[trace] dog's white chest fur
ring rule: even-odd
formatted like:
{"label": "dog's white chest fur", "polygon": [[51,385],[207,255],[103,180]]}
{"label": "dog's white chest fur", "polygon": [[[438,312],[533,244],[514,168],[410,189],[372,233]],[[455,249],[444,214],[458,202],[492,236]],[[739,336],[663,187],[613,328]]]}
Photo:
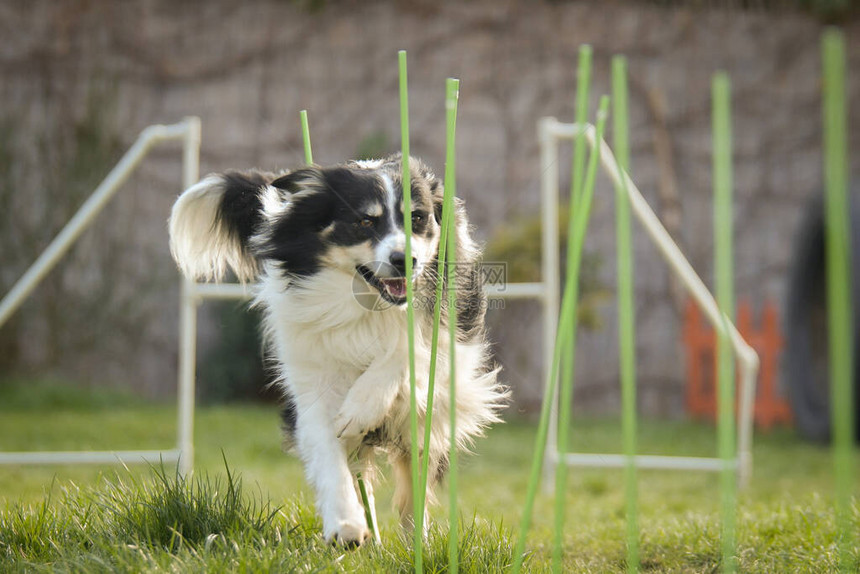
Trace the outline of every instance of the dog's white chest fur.
{"label": "dog's white chest fur", "polygon": [[[275,276],[266,275],[262,282],[258,300],[267,309],[266,328],[278,348],[277,357],[283,361],[284,374],[287,381],[300,372],[310,370],[331,380],[345,379],[346,387],[350,385],[377,360],[387,357],[393,362],[406,359],[406,316],[402,309],[371,310],[364,308],[346,288],[351,282],[339,272],[326,271],[313,279],[312,284],[300,287]],[[338,384],[332,391],[342,390],[343,385]],[[314,385],[318,391],[323,392],[319,385]],[[277,297],[271,296],[275,292],[281,294]]]}

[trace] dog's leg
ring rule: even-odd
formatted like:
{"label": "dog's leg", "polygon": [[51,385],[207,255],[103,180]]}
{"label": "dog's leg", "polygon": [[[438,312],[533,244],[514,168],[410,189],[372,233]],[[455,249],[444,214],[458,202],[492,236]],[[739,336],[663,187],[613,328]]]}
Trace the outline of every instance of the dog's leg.
{"label": "dog's leg", "polygon": [[414,525],[413,516],[413,489],[410,457],[399,454],[395,454],[390,457],[390,461],[394,474],[395,485],[394,502],[394,506],[400,517],[401,526],[405,528],[410,528]]}
{"label": "dog's leg", "polygon": [[[413,488],[411,466],[411,457],[407,454],[402,454],[398,453],[390,456],[390,462],[394,472],[395,485],[394,502],[395,508],[399,514],[401,527],[409,531],[414,530],[414,507]],[[425,506],[423,525],[424,536],[426,536],[428,525],[428,515],[426,505]]]}
{"label": "dog's leg", "polygon": [[335,435],[322,400],[299,409],[297,432],[297,447],[304,464],[307,476],[316,494],[316,504],[323,521],[324,538],[329,542],[336,542],[349,546],[360,545],[366,541],[370,535],[366,522],[363,508],[354,487],[353,476],[348,464],[344,446]]}
{"label": "dog's leg", "polygon": [[374,360],[363,374],[357,378],[349,390],[335,419],[334,426],[338,437],[345,440],[358,438],[380,426],[390,409],[405,378],[399,354],[393,353]]}

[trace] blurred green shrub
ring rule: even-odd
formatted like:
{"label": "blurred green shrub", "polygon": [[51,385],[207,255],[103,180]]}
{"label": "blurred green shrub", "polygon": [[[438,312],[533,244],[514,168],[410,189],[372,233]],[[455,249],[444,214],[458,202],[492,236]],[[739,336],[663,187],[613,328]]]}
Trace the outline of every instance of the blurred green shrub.
{"label": "blurred green shrub", "polygon": [[200,400],[207,403],[218,403],[232,401],[272,401],[277,399],[278,392],[268,387],[272,377],[265,364],[260,329],[261,312],[236,303],[218,303],[215,312],[217,323],[216,331],[220,334],[217,343],[204,354],[198,364],[198,392]]}
{"label": "blurred green shrub", "polygon": [[360,160],[376,159],[386,157],[392,150],[389,139],[385,132],[377,131],[366,135],[358,144],[353,159]]}
{"label": "blurred green shrub", "polygon": [[[507,283],[541,281],[541,220],[539,215],[531,215],[519,218],[496,230],[486,246],[484,260],[488,262],[504,262],[507,266]],[[579,324],[588,329],[597,330],[603,326],[599,309],[600,304],[610,297],[610,290],[599,280],[603,259],[600,254],[586,249],[583,254],[580,272],[580,300],[577,319]],[[561,284],[563,289],[566,273],[566,254],[568,222],[568,207],[560,204],[558,214],[560,250]]]}

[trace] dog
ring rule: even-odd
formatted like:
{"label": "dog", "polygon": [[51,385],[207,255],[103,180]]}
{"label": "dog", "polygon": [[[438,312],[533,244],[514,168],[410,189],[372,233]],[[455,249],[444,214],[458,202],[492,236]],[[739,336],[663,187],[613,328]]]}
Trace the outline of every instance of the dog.
{"label": "dog", "polygon": [[[412,250],[412,277],[405,277],[406,267],[401,155],[376,160],[354,161],[329,167],[312,166],[278,174],[253,171],[210,175],[181,194],[173,207],[169,223],[171,253],[188,279],[221,280],[229,266],[242,282],[255,282],[255,304],[263,310],[264,338],[284,398],[283,419],[287,448],[295,448],[302,460],[328,543],[359,546],[371,536],[354,476],[362,473],[375,522],[372,483],[377,452],[387,453],[395,481],[394,503],[404,527],[414,527],[411,469],[410,391],[407,333],[406,281],[412,281],[415,319],[414,347],[420,456],[429,458],[427,501],[447,470],[450,435],[447,289],[457,290],[456,390],[456,443],[464,450],[491,424],[497,422],[509,392],[497,382],[498,367],[492,364],[484,326],[486,303],[480,278],[480,251],[471,237],[463,202],[455,202],[456,284],[447,286],[438,257],[444,185],[423,162],[410,158]],[[423,452],[423,431],[426,412],[436,283],[442,280],[444,289],[429,452]]]}

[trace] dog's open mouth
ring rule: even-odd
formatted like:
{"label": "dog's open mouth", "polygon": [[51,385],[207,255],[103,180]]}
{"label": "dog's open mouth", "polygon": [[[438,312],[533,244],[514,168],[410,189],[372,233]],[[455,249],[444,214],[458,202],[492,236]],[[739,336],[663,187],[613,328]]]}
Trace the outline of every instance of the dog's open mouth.
{"label": "dog's open mouth", "polygon": [[366,266],[360,264],[357,269],[365,281],[370,285],[376,289],[385,300],[396,305],[404,304],[406,301],[406,294],[407,286],[405,277],[397,277],[385,278],[379,277]]}

